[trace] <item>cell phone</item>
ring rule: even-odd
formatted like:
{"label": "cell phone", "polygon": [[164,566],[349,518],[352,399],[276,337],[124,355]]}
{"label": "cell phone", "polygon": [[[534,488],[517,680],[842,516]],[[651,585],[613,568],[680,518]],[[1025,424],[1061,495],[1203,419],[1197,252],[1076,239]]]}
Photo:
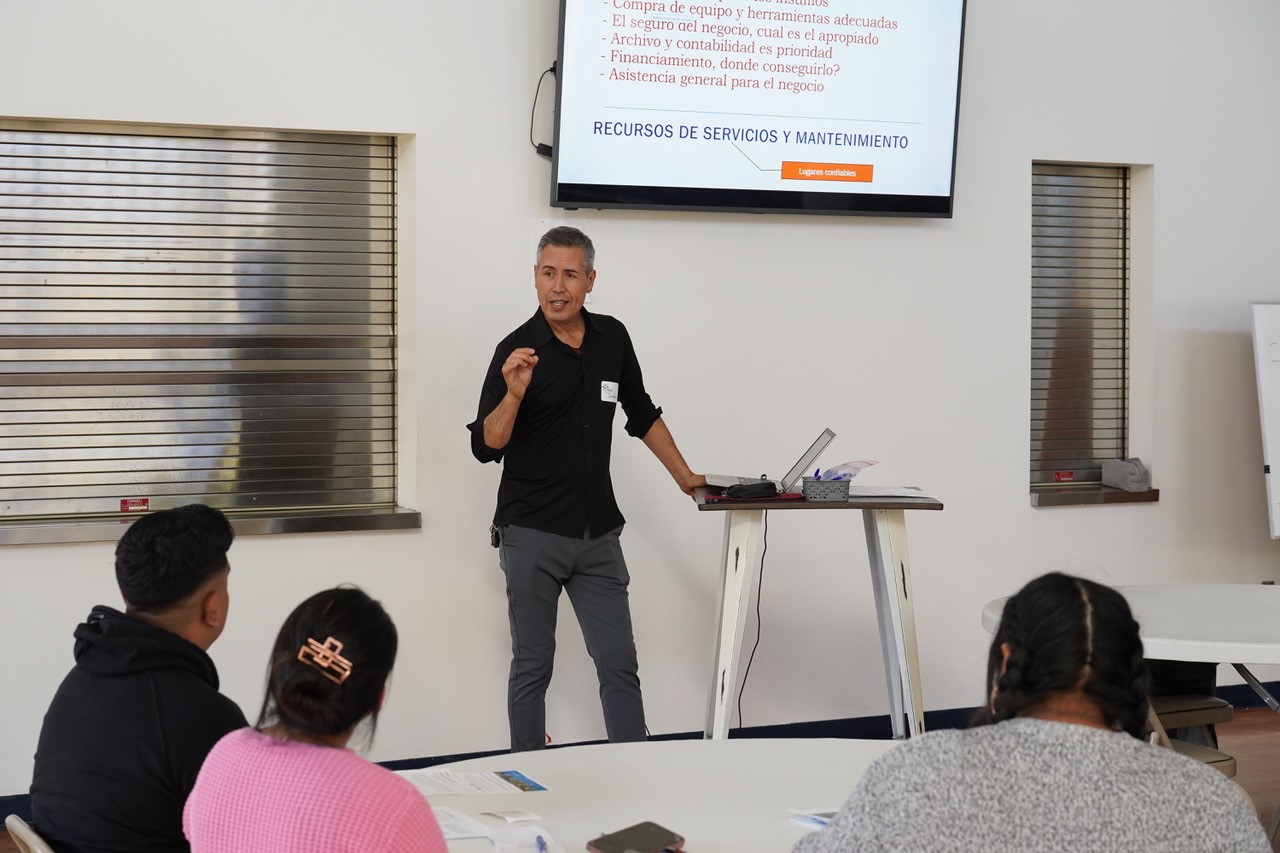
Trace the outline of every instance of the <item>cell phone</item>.
{"label": "cell phone", "polygon": [[665,850],[682,850],[685,839],[678,834],[651,821],[646,821],[612,833],[605,834],[589,842],[586,847],[588,853],[658,853]]}

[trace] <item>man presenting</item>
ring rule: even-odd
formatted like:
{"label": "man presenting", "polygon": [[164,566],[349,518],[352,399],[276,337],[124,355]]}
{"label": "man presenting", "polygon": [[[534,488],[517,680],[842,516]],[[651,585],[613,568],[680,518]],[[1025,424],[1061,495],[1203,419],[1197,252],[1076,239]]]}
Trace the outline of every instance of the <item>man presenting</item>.
{"label": "man presenting", "polygon": [[588,313],[582,306],[595,281],[594,248],[589,238],[575,227],[553,227],[539,241],[533,276],[540,310],[498,344],[483,386],[476,420],[470,424],[473,454],[482,462],[505,460],[494,519],[506,583],[513,654],[507,691],[512,751],[542,748],[545,744],[545,693],[552,675],[558,598],[563,587],[568,593],[597,672],[608,739],[614,742],[644,740],[646,733],[627,589],[629,578],[619,541],[624,519],[615,500],[609,470],[613,416],[620,403],[626,416],[625,431],[642,439],[688,496],[706,479],[690,470],[643,385],[641,370],[626,328],[616,318]]}

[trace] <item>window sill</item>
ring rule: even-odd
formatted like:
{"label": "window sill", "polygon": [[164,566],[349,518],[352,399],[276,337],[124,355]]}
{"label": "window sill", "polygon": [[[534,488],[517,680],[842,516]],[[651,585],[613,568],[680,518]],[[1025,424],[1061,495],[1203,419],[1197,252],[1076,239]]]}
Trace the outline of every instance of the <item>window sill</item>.
{"label": "window sill", "polygon": [[1131,492],[1094,483],[1076,485],[1031,487],[1030,504],[1034,507],[1078,506],[1089,505],[1142,503],[1153,503],[1159,501],[1159,489],[1154,488],[1139,492]]}
{"label": "window sill", "polygon": [[[418,529],[422,526],[420,512],[397,506],[393,507],[304,510],[277,510],[269,512],[228,512],[228,517],[238,535]],[[82,519],[62,518],[0,522],[0,545],[117,541],[125,528],[138,516],[126,515],[100,518]]]}

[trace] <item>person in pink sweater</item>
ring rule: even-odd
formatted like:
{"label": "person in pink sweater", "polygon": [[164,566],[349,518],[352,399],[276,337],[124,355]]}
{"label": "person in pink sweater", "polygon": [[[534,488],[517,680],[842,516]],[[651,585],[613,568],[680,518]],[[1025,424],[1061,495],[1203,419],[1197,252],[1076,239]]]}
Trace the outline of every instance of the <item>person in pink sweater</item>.
{"label": "person in pink sweater", "polygon": [[286,620],[276,640],[269,663],[267,691],[257,725],[232,731],[215,745],[202,766],[183,813],[183,829],[194,853],[255,850],[289,853],[445,853],[448,849],[426,798],[406,780],[366,760],[347,747],[357,725],[369,717],[371,738],[398,646],[395,625],[379,603],[357,588],[323,590],[300,604]]}

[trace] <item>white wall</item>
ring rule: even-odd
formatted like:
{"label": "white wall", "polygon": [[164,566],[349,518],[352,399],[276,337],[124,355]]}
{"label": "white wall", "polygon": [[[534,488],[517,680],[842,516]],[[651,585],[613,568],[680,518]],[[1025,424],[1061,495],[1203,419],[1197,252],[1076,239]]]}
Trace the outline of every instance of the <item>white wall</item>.
{"label": "white wall", "polygon": [[[531,152],[526,131],[534,82],[555,56],[555,0],[483,4],[321,0],[203,4],[47,0],[0,7],[0,116],[402,133],[408,141],[402,192],[405,379],[417,396],[405,418],[411,502],[425,517],[421,532],[244,537],[233,547],[233,622],[213,650],[227,693],[255,716],[268,645],[285,613],[310,592],[354,580],[385,601],[402,631],[402,655],[372,758],[391,759],[504,748],[508,640],[502,586],[486,533],[499,469],[472,460],[465,431],[494,342],[533,311],[532,243],[550,222],[570,221],[594,236],[600,273],[592,308],[625,318],[640,351],[649,387],[695,469],[781,468],[826,424],[839,433],[825,460],[878,459],[865,482],[920,484],[945,498],[946,511],[908,517],[926,708],[977,705],[986,638],[978,622],[981,604],[1052,568],[1117,583],[1187,580],[1257,581],[1275,576],[1280,547],[1268,537],[1249,327],[1249,300],[1280,298],[1272,257],[1280,181],[1272,143],[1280,134],[1279,6],[1269,0],[1242,0],[1214,9],[1182,0],[1054,4],[969,0],[954,220],[941,221],[552,210],[546,203],[550,164]],[[1034,158],[1148,164],[1137,203],[1139,300],[1135,451],[1153,466],[1159,505],[1034,510],[1028,506],[1029,164]],[[764,634],[743,706],[749,726],[885,713],[883,677],[857,516],[842,512],[775,517],[764,578]],[[641,445],[619,429],[615,452],[651,731],[700,730],[710,669],[721,517],[697,514]],[[110,544],[0,548],[0,642],[8,684],[0,708],[0,795],[25,792],[43,709],[71,661],[71,630],[95,602],[115,603]],[[567,608],[547,720],[560,743],[603,737],[593,674]],[[744,328],[794,339],[802,346],[734,351],[731,340]]]}

